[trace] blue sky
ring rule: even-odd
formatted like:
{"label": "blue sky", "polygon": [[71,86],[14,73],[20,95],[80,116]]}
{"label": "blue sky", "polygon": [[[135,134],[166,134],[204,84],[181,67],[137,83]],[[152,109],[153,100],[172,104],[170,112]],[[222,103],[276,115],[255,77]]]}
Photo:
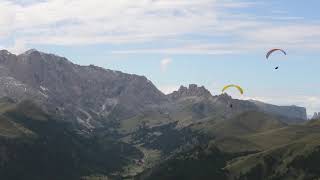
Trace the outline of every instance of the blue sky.
{"label": "blue sky", "polygon": [[[245,96],[240,96],[235,92],[230,92],[235,98],[254,99],[281,105],[289,105],[294,104],[307,107],[309,114],[320,110],[320,87],[319,74],[320,62],[319,58],[320,52],[320,14],[317,9],[320,5],[320,1],[316,0],[303,1],[293,0],[270,0],[266,1],[240,0],[102,0],[27,0],[16,0],[12,1],[0,0],[0,47],[18,54],[28,49],[33,48],[67,57],[74,63],[85,65],[93,64],[107,68],[146,76],[161,90],[166,93],[176,90],[180,85],[186,85],[193,83],[206,86],[214,94],[219,94],[223,86],[230,83],[239,84],[245,89]],[[283,48],[288,52],[287,57],[277,52],[272,56],[268,62],[265,58],[265,52],[272,48]],[[279,66],[279,70],[274,70],[275,66]]]}

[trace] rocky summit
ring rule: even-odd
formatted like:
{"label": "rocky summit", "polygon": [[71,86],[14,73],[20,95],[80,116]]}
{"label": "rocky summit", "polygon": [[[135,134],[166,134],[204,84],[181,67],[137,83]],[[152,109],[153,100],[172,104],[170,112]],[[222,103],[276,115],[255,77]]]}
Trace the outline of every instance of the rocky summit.
{"label": "rocky summit", "polygon": [[110,120],[121,120],[136,115],[142,111],[167,100],[165,95],[161,92],[144,76],[133,75],[111,70],[104,69],[93,65],[87,66],[82,66],[74,64],[65,58],[51,54],[45,53],[33,49],[19,55],[15,55],[5,50],[0,51],[0,82],[2,85],[0,89],[1,96],[8,96],[18,101],[25,99],[32,99],[38,102],[47,110],[68,118],[64,119],[74,121],[86,128],[93,128],[103,124],[103,121]]}
{"label": "rocky summit", "polygon": [[190,84],[189,87],[180,86],[180,88],[172,93],[168,95],[171,99],[176,100],[180,98],[191,96],[206,97],[210,97],[211,95],[211,93],[203,86],[199,87],[195,84]]}

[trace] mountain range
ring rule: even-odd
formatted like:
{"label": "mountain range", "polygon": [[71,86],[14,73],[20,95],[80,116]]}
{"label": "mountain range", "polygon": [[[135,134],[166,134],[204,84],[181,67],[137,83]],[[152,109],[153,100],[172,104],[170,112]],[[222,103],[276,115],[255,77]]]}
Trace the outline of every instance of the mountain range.
{"label": "mountain range", "polygon": [[[77,65],[63,57],[31,49],[17,56],[5,50],[0,50],[0,110],[1,114],[0,153],[0,177],[11,179],[90,179],[98,178],[121,179],[245,179],[261,178],[270,179],[288,179],[297,177],[304,179],[316,177],[319,173],[313,164],[318,155],[318,130],[319,124],[318,120],[307,121],[306,108],[296,106],[277,106],[257,101],[232,99],[228,94],[212,95],[205,87],[192,84],[187,87],[181,86],[178,90],[166,95],[159,91],[153,83],[145,77],[106,69],[92,65],[86,66]],[[300,162],[308,162],[310,166],[300,166]]]}

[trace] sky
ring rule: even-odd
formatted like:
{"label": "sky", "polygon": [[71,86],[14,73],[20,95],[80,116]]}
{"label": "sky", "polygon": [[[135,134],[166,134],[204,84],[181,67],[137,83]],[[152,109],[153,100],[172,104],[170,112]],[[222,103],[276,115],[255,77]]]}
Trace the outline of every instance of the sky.
{"label": "sky", "polygon": [[[320,14],[318,10],[320,0],[300,1],[296,0],[155,0],[0,0],[0,48],[7,49],[13,53],[18,54],[32,48],[66,57],[74,63],[85,65],[91,64],[132,74],[144,75],[149,79],[164,93],[169,93],[178,89],[180,85],[196,84],[205,86],[214,95],[220,94],[223,86],[229,84],[238,84],[246,91],[242,97],[235,91],[231,90],[230,94],[236,98],[245,99],[254,99],[280,105],[297,105],[306,107],[309,115],[320,111],[320,58]],[[287,52],[287,56],[277,52],[272,55],[268,61],[265,57],[266,52],[273,48],[282,48]],[[273,69],[279,65],[279,70]]]}

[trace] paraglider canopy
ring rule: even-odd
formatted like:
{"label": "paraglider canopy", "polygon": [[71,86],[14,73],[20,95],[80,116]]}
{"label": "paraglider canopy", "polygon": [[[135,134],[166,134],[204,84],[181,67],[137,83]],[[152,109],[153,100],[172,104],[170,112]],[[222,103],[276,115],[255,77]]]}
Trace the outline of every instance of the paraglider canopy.
{"label": "paraglider canopy", "polygon": [[284,50],[280,49],[271,49],[271,50],[267,52],[266,56],[267,60],[271,54],[277,51],[279,51],[283,53],[284,55],[288,55],[287,54]]}
{"label": "paraglider canopy", "polygon": [[[270,55],[275,52],[278,51],[282,52],[285,56],[286,55],[288,54],[282,49],[271,49],[271,50],[267,52],[266,57],[268,59],[269,59]],[[277,65],[275,68],[276,70],[280,68],[278,66]]]}
{"label": "paraglider canopy", "polygon": [[[222,89],[222,93],[223,92],[230,88],[235,88],[239,91],[242,96],[244,92],[243,90],[240,86],[232,84],[226,86]],[[232,110],[233,106],[232,102],[228,102],[230,108],[231,108]]]}
{"label": "paraglider canopy", "polygon": [[231,84],[226,86],[222,89],[222,93],[223,92],[228,89],[232,87],[238,89],[241,94],[242,94],[244,93],[243,89],[239,86],[237,85]]}

